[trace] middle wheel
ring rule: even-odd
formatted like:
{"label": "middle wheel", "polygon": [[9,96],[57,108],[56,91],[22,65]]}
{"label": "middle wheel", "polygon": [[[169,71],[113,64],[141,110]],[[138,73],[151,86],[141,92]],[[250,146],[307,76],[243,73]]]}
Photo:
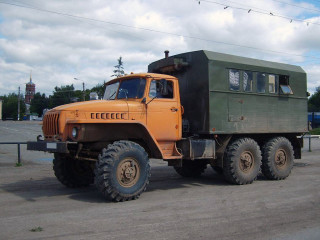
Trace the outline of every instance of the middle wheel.
{"label": "middle wheel", "polygon": [[256,178],[259,173],[261,164],[261,160],[262,158],[260,149],[257,143],[253,139],[249,138],[241,138],[235,140],[229,144],[225,151],[223,163],[224,167],[223,168],[223,172],[226,180],[232,183],[241,185],[245,184],[249,184],[253,182]]}

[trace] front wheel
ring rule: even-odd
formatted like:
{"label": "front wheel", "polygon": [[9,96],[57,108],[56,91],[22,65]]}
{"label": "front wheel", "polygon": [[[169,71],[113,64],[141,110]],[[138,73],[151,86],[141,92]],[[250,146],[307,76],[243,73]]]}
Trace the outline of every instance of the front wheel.
{"label": "front wheel", "polygon": [[129,141],[117,141],[105,148],[99,156],[99,160],[96,164],[95,175],[95,183],[98,189],[103,195],[107,199],[119,202],[120,201],[124,201],[136,199],[140,196],[141,193],[145,191],[148,184],[149,184],[150,170],[148,155],[142,147],[136,143]]}
{"label": "front wheel", "polygon": [[246,184],[250,184],[256,179],[258,174],[260,170],[261,162],[261,158],[262,158],[260,149],[257,143],[253,139],[249,138],[241,138],[236,140],[229,144],[225,152],[223,163],[223,172],[226,180],[232,183],[241,185]]}

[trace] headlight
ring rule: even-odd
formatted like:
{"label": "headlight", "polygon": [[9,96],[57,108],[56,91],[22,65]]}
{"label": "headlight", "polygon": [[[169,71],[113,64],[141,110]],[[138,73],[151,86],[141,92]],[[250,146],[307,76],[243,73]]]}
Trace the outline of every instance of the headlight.
{"label": "headlight", "polygon": [[77,138],[78,134],[78,128],[76,127],[75,126],[72,130],[72,136],[73,138]]}

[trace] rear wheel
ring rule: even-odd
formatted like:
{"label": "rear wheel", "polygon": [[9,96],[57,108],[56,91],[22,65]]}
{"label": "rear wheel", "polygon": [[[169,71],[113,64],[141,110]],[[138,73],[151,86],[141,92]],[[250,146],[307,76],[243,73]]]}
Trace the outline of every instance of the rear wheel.
{"label": "rear wheel", "polygon": [[94,182],[94,177],[92,163],[88,161],[84,161],[78,160],[71,156],[66,154],[55,153],[53,161],[53,168],[55,175],[60,182],[66,186],[71,188],[82,187],[88,186]]}
{"label": "rear wheel", "polygon": [[99,156],[99,160],[96,164],[95,175],[95,183],[98,189],[106,199],[117,201],[124,201],[136,199],[140,196],[141,193],[145,191],[148,184],[149,184],[150,170],[148,155],[142,147],[136,143],[129,141],[118,141],[111,144],[105,149],[102,152]]}
{"label": "rear wheel", "polygon": [[284,179],[289,176],[293,166],[293,161],[294,157],[293,152],[293,148],[291,142],[287,138],[283,137],[278,137],[271,139],[265,144],[263,148],[262,171],[266,178],[273,180],[280,180]]}
{"label": "rear wheel", "polygon": [[184,177],[198,177],[203,173],[207,166],[207,161],[197,160],[183,160],[182,162],[182,166],[180,167],[174,167],[175,171],[180,175]]}
{"label": "rear wheel", "polygon": [[226,180],[232,183],[241,185],[245,184],[249,184],[253,182],[256,178],[260,170],[261,160],[261,152],[259,147],[257,143],[253,139],[249,138],[241,138],[236,140],[229,144],[225,152],[223,163],[224,167],[223,168],[223,172]]}

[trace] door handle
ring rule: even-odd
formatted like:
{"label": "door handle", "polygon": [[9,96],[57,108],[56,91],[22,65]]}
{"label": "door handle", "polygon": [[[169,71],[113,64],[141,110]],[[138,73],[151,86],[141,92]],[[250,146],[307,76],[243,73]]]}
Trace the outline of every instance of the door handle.
{"label": "door handle", "polygon": [[173,107],[171,109],[172,112],[177,112],[179,110],[177,108]]}

